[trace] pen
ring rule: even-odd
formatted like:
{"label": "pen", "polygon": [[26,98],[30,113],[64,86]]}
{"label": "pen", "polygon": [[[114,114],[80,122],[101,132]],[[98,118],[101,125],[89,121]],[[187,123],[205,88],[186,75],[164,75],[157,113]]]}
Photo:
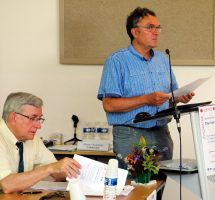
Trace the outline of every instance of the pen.
{"label": "pen", "polygon": [[41,191],[27,191],[25,192],[20,193],[22,194],[38,194],[43,192]]}

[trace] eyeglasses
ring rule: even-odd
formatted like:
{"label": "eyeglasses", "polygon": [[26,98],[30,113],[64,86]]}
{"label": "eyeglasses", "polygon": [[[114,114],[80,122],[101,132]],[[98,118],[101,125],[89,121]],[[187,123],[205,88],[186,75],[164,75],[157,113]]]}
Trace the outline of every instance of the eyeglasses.
{"label": "eyeglasses", "polygon": [[44,118],[38,118],[34,116],[29,116],[16,112],[15,113],[28,119],[32,122],[40,122],[41,125],[45,120]]}
{"label": "eyeglasses", "polygon": [[159,26],[149,25],[145,25],[147,26],[136,26],[136,28],[143,28],[148,31],[150,32],[154,32],[155,30],[159,32],[159,34],[162,30],[162,28],[159,24]]}

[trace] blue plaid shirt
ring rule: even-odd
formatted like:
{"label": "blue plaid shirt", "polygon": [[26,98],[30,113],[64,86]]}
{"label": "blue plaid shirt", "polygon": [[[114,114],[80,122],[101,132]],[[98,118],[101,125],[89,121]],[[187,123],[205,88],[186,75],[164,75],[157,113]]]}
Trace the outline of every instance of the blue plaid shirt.
{"label": "blue plaid shirt", "polygon": [[[169,63],[167,57],[162,53],[158,51],[151,50],[151,58],[147,60],[135,50],[131,44],[126,49],[122,49],[110,55],[107,59],[104,66],[99,89],[97,98],[101,100],[105,97],[130,97],[153,93],[153,92],[160,91],[167,93],[171,93],[170,86],[170,74]],[[150,128],[156,126],[163,126],[168,122],[165,120],[154,120],[133,124],[133,120],[138,113],[143,112],[147,112],[152,115],[153,115],[159,111],[169,108],[169,102],[167,101],[159,106],[155,106],[145,105],[136,109],[132,110],[128,112],[116,112],[106,113],[108,122],[111,125],[130,125],[135,127]],[[177,89],[178,87],[175,76],[172,72],[173,84],[173,90]]]}

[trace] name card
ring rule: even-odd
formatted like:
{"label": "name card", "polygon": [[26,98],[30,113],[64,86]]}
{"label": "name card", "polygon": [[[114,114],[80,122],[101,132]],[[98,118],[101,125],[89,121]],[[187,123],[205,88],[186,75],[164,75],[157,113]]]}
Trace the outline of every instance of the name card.
{"label": "name card", "polygon": [[78,142],[77,146],[77,150],[85,150],[100,151],[109,151],[109,143],[105,141],[99,140],[83,140],[85,141]]}

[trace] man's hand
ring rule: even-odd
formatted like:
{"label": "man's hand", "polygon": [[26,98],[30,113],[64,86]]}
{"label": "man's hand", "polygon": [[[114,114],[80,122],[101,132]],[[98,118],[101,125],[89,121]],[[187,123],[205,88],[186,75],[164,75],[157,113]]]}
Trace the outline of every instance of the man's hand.
{"label": "man's hand", "polygon": [[79,163],[75,160],[71,158],[65,157],[65,158],[49,165],[49,166],[51,170],[51,175],[56,176],[56,173],[60,173],[59,174],[63,173],[70,178],[76,177],[75,178],[80,174],[80,169],[81,167]]}
{"label": "man's hand", "polygon": [[176,102],[177,100],[177,103],[181,102],[182,103],[187,103],[191,100],[194,95],[195,97],[195,93],[193,92],[189,93],[188,94],[177,97]]}
{"label": "man's hand", "polygon": [[161,92],[156,92],[149,94],[145,95],[147,99],[147,103],[148,105],[159,106],[162,104],[166,101],[170,99],[170,96],[168,94]]}
{"label": "man's hand", "polygon": [[57,180],[59,180],[63,178],[64,181],[67,175],[69,178],[76,177],[80,174],[80,169],[81,167],[79,163],[75,160],[71,158],[65,158],[61,160],[47,165],[40,166],[31,171],[29,171],[21,173],[12,173],[0,180],[0,184],[4,192],[4,193],[8,193],[19,192],[31,187],[31,186],[47,177],[51,175],[51,176]]}

